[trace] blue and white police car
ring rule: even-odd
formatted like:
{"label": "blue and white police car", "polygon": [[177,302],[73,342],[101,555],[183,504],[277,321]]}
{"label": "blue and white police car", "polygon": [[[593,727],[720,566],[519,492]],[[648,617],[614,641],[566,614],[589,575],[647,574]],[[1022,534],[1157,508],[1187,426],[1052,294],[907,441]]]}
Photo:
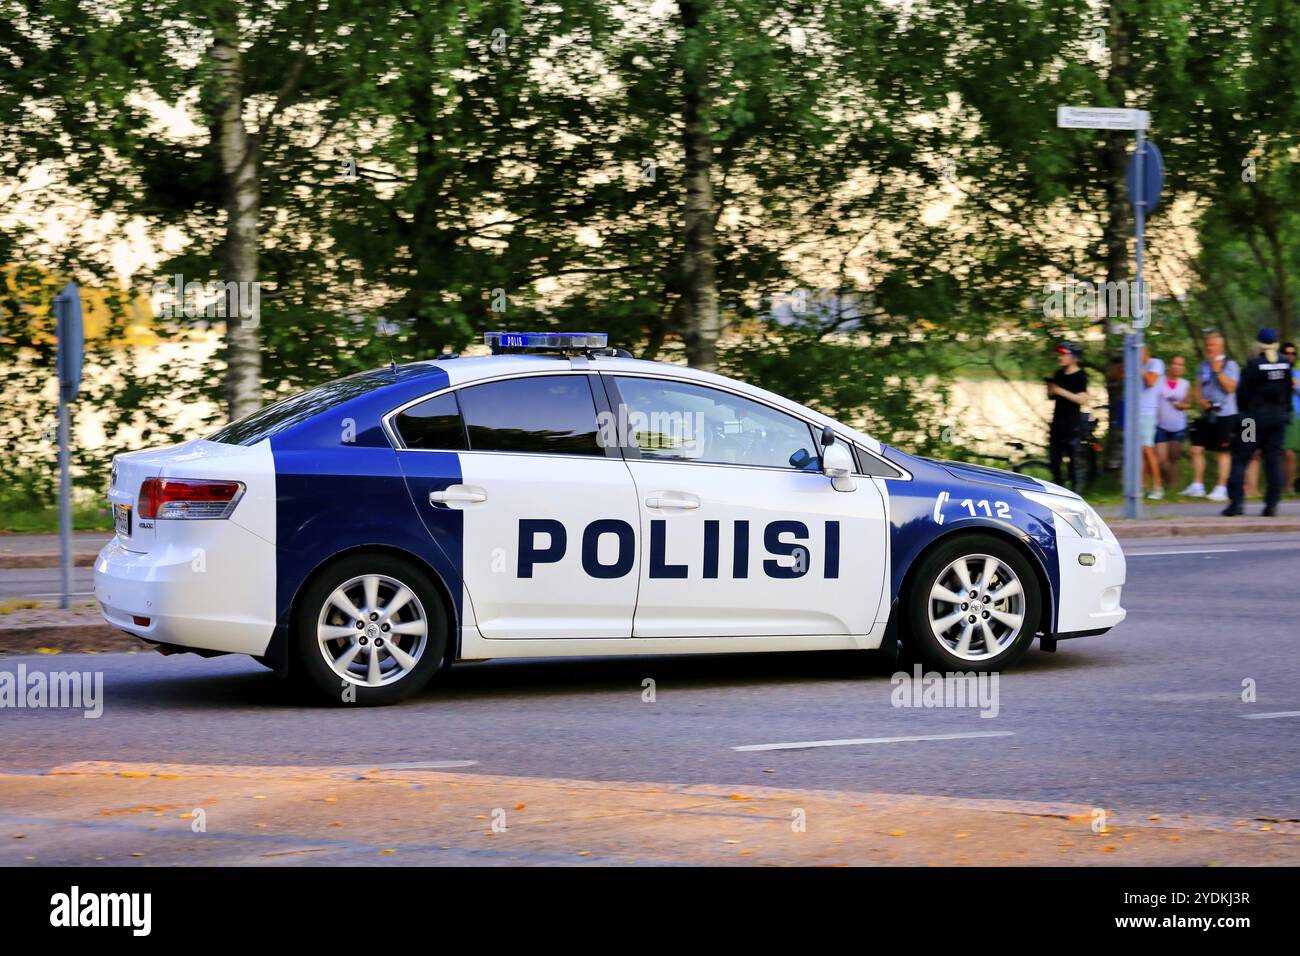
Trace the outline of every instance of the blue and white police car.
{"label": "blue and white police car", "polygon": [[385,705],[417,692],[447,663],[499,658],[905,648],[942,671],[1001,669],[1019,660],[1036,637],[1050,651],[1061,638],[1103,633],[1124,619],[1125,558],[1113,534],[1085,500],[1061,487],[1010,472],[910,456],[806,407],[743,382],[675,365],[635,360],[597,334],[491,333],[492,356],[431,360],[357,374],[311,389],[183,445],[116,456],[109,494],[117,530],[95,564],[95,593],[106,621],[168,652],[247,653],[284,674],[302,675],[332,699]]}

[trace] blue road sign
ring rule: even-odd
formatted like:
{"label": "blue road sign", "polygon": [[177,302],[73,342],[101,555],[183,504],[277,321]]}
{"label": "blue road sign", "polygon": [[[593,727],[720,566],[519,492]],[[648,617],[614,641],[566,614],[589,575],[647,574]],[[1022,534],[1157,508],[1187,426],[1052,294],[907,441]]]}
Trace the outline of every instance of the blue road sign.
{"label": "blue road sign", "polygon": [[54,300],[58,346],[57,351],[57,367],[62,401],[70,401],[76,398],[81,380],[84,348],[84,334],[82,313],[78,287],[75,282],[69,282]]}
{"label": "blue road sign", "polygon": [[[1148,215],[1155,209],[1160,197],[1164,175],[1164,167],[1162,155],[1155,143],[1144,139],[1130,156],[1127,165],[1127,179],[1130,202],[1136,207],[1140,202],[1144,210]],[[1142,152],[1142,183],[1137,182],[1138,153]]]}

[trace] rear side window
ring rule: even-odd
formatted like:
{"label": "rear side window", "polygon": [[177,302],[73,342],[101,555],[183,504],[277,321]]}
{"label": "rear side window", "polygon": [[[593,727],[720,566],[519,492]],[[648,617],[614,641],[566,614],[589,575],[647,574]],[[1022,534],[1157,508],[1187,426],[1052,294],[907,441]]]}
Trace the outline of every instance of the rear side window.
{"label": "rear side window", "polygon": [[490,451],[604,456],[598,440],[596,407],[587,375],[552,375],[503,380],[464,388],[458,393],[471,451]]}
{"label": "rear side window", "polygon": [[433,449],[457,451],[466,449],[465,433],[455,392],[448,392],[425,401],[405,410],[395,418],[394,425],[403,443],[410,449]]}
{"label": "rear side window", "polygon": [[207,438],[211,441],[246,446],[254,445],[320,413],[392,382],[392,374],[382,370],[364,372],[331,382],[298,394],[276,404],[259,410],[224,427]]}

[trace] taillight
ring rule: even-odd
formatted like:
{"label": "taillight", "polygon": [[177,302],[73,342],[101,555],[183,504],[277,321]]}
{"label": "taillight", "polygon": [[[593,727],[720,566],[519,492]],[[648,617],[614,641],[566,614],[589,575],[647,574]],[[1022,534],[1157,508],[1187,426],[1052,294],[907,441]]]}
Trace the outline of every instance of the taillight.
{"label": "taillight", "polygon": [[241,482],[208,480],[149,478],[142,483],[137,502],[137,514],[140,519],[223,519],[230,516],[243,493],[245,485]]}

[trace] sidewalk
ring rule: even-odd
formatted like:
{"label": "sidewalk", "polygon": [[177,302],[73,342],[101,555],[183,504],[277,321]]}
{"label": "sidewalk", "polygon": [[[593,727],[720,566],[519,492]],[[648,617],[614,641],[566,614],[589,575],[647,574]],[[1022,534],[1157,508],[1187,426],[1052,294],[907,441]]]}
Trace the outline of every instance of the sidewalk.
{"label": "sidewalk", "polygon": [[1178,537],[1262,533],[1300,533],[1300,501],[1292,499],[1281,501],[1276,518],[1261,517],[1262,502],[1257,499],[1246,502],[1243,515],[1229,518],[1220,515],[1226,503],[1201,500],[1153,501],[1143,500],[1140,519],[1121,518],[1125,507],[1121,504],[1107,504],[1095,508],[1120,539],[1174,536]]}
{"label": "sidewalk", "polygon": [[1300,825],[1289,822],[1220,818],[1074,804],[766,787],[555,779],[441,771],[416,767],[253,767],[88,762],[0,776],[0,802],[11,809],[0,832],[0,865],[107,865],[111,866],[293,864],[684,865],[948,865],[1163,866],[1294,865],[1300,858]]}

